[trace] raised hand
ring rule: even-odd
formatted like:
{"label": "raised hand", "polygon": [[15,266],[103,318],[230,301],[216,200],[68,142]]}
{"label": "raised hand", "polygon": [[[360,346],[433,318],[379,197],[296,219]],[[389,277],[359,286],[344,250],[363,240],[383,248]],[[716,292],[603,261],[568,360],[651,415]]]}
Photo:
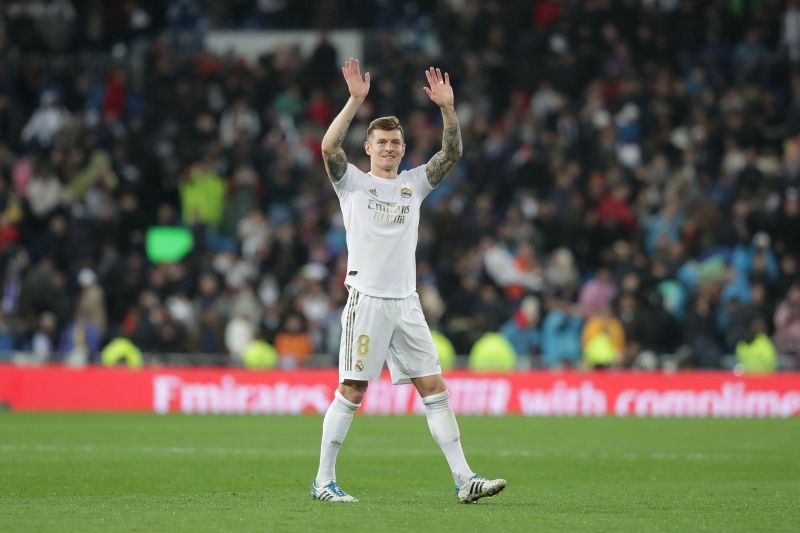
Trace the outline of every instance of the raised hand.
{"label": "raised hand", "polygon": [[431,186],[436,187],[461,156],[463,151],[460,128],[454,107],[454,95],[450,83],[449,74],[445,72],[443,77],[440,68],[431,67],[425,72],[429,87],[423,87],[423,89],[433,102],[439,106],[442,114],[443,124],[442,149],[433,156],[426,165],[426,173]]}
{"label": "raised hand", "polygon": [[370,87],[370,76],[369,72],[365,72],[363,80],[361,76],[359,62],[357,59],[351,57],[346,60],[342,70],[343,75],[347,84],[350,95],[354,98],[362,100],[366,98]]}
{"label": "raised hand", "polygon": [[443,78],[440,68],[430,67],[425,73],[428,83],[431,87],[423,87],[423,89],[433,102],[441,108],[450,107],[454,106],[454,96],[448,73],[446,71]]}

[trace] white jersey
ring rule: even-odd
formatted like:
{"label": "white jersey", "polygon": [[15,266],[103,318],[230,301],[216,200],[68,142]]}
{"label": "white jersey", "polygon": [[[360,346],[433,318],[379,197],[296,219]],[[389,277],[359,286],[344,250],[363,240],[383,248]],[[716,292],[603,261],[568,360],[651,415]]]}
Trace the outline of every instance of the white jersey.
{"label": "white jersey", "polygon": [[349,163],[347,169],[340,181],[333,183],[343,214],[348,252],[348,260],[346,284],[369,296],[388,298],[405,298],[416,291],[416,266],[415,253],[417,244],[421,202],[433,189],[428,180],[424,165],[402,172],[393,179],[384,179],[362,171]]}

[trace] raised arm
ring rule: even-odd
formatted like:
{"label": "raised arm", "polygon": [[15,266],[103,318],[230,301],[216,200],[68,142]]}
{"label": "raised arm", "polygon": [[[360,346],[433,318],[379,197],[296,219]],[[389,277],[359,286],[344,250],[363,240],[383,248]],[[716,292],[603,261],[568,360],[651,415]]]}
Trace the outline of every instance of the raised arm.
{"label": "raised arm", "polygon": [[349,58],[341,69],[351,95],[344,107],[331,123],[323,138],[321,146],[323,159],[328,176],[334,182],[338,182],[344,174],[347,168],[347,159],[344,151],[341,146],[351,122],[368,93],[370,85],[370,75],[367,71],[362,80],[358,59]]}
{"label": "raised arm", "polygon": [[426,77],[430,87],[422,87],[433,102],[439,106],[442,114],[443,126],[442,148],[430,160],[426,166],[426,173],[430,184],[435,187],[439,184],[447,173],[461,157],[463,149],[460,128],[454,107],[454,96],[448,73],[445,73],[443,78],[440,69],[431,67],[426,72]]}

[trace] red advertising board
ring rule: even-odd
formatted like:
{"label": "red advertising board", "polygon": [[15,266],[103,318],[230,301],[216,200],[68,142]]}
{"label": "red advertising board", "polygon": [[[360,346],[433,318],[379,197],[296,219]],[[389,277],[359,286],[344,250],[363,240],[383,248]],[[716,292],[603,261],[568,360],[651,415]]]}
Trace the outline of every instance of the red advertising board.
{"label": "red advertising board", "polygon": [[[788,417],[800,415],[800,373],[784,373],[765,376],[738,376],[725,372],[699,372],[659,373],[615,372],[594,373],[542,371],[504,374],[479,374],[455,372],[446,375],[452,405],[457,414],[552,416],[603,416]],[[93,367],[77,369],[56,366],[30,367],[0,365],[0,402],[15,411],[130,411],[164,413],[178,412],[204,414],[295,414],[307,412],[323,413],[327,408],[337,382],[337,370],[259,371],[221,368],[207,369],[169,367],[138,370]],[[421,403],[410,385],[393,386],[387,377],[371,384],[360,412],[366,414],[410,414],[423,412]]]}

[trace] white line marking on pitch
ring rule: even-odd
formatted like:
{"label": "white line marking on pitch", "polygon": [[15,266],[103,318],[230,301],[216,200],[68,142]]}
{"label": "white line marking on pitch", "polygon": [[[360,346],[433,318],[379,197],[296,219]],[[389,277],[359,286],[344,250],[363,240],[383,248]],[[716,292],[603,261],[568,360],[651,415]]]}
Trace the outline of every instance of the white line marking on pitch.
{"label": "white line marking on pitch", "polygon": [[[100,446],[92,444],[66,446],[37,444],[26,445],[10,444],[0,444],[0,450],[12,452],[16,451],[49,453],[54,452],[75,452],[88,453],[111,452],[155,454],[198,455],[243,455],[305,457],[316,456],[319,452],[315,449],[271,450],[255,448],[229,448],[169,446],[165,447],[151,446],[126,446],[120,447]],[[471,452],[472,455],[497,456],[507,458],[517,457],[542,459],[550,457],[592,460],[600,459],[653,460],[692,460],[753,459],[755,455],[747,453],[664,452],[601,452],[597,453],[585,452],[548,452],[537,450],[505,450],[497,452]],[[440,451],[432,448],[431,450],[383,449],[372,452],[359,451],[359,455],[390,456],[438,456]],[[762,460],[764,455],[757,455]]]}

